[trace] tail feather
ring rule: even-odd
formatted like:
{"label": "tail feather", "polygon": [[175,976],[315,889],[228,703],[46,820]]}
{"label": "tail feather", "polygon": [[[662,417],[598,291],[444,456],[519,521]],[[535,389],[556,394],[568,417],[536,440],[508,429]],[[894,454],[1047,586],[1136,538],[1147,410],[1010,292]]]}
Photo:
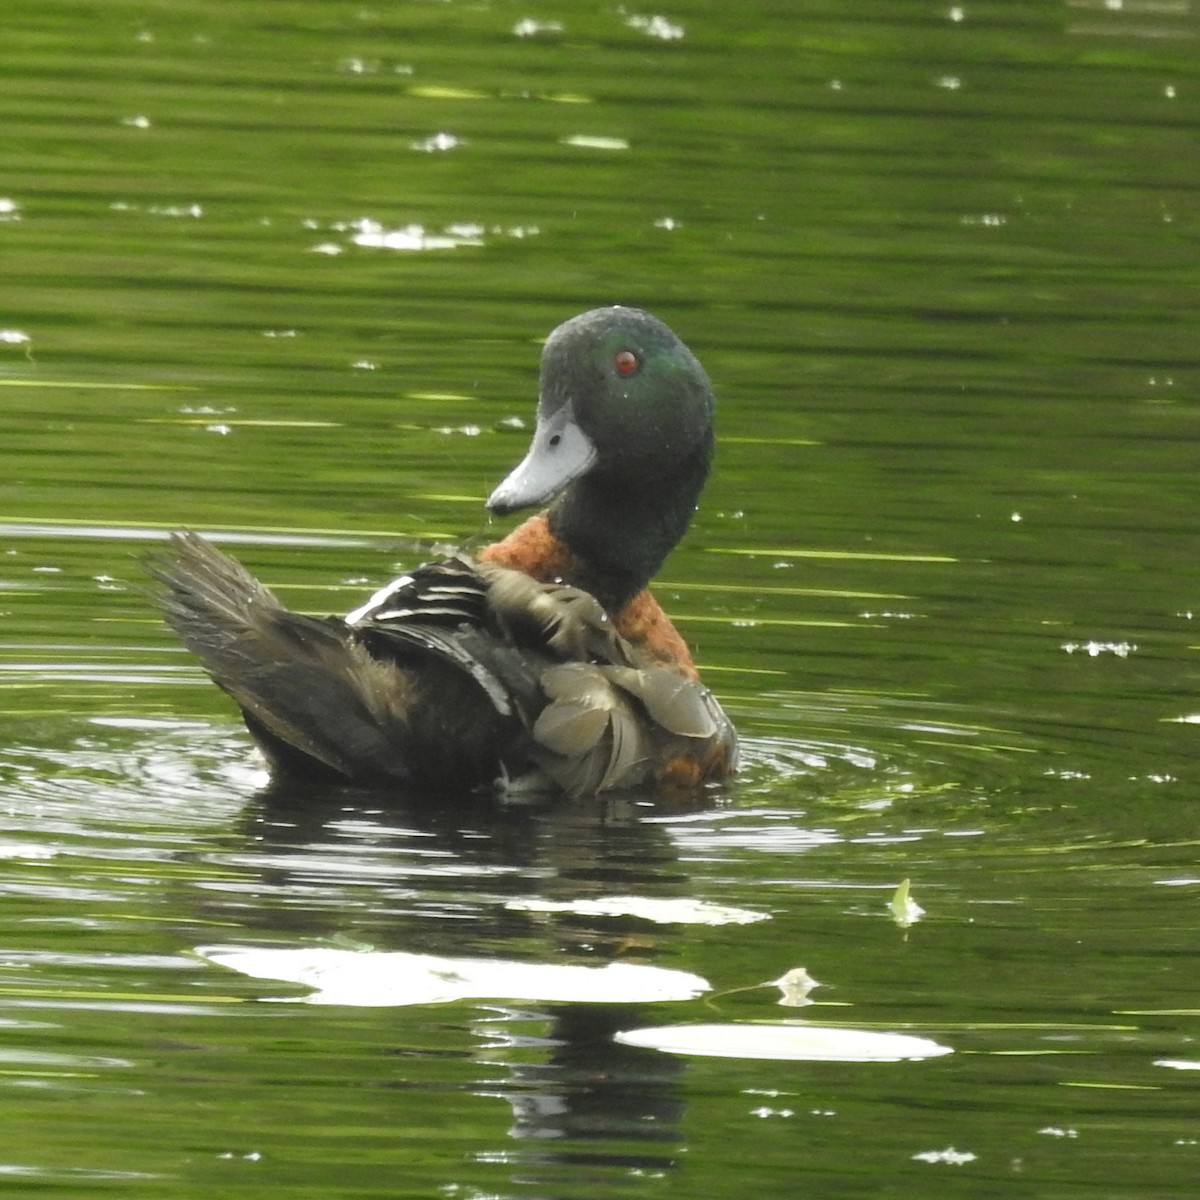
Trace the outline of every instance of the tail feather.
{"label": "tail feather", "polygon": [[249,725],[273,765],[303,776],[411,782],[414,774],[404,752],[410,740],[407,701],[415,685],[410,673],[397,663],[373,659],[341,620],[316,618],[290,612],[242,566],[195,533],[174,535],[171,554],[150,562],[150,573],[169,589],[159,600],[166,620],[215,680],[241,707]]}

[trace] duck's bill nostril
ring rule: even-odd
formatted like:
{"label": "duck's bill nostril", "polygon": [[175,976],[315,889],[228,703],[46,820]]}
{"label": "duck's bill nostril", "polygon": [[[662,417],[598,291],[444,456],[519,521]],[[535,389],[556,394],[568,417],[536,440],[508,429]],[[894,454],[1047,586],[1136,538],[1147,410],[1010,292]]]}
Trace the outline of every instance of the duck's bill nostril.
{"label": "duck's bill nostril", "polygon": [[522,508],[546,503],[571,482],[585,472],[595,460],[596,450],[591,440],[574,420],[571,408],[567,405],[548,417],[539,420],[529,451],[524,459],[497,487],[487,501],[487,509],[497,515],[502,516]]}

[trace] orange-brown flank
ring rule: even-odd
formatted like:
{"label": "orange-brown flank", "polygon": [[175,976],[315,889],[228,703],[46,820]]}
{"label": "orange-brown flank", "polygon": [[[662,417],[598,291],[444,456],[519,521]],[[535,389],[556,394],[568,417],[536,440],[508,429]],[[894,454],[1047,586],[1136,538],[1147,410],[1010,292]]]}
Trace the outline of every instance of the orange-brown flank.
{"label": "orange-brown flank", "polygon": [[704,754],[680,753],[660,765],[654,773],[656,782],[664,786],[692,789],[706,782],[726,780],[732,772],[733,764],[732,748],[724,739],[711,743]]}

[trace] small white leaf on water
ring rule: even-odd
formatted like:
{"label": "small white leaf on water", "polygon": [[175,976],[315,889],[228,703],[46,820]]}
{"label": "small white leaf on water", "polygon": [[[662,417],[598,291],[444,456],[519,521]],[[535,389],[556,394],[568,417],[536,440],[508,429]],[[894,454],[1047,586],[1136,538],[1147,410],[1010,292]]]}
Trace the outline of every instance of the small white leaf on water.
{"label": "small white leaf on water", "polygon": [[809,993],[820,984],[802,967],[795,967],[770,983],[774,986],[779,987],[782,993],[779,1004],[783,1006],[794,1007],[806,1006],[812,1003],[808,998]]}
{"label": "small white leaf on water", "polygon": [[910,881],[907,877],[899,885],[888,906],[894,921],[903,928],[907,928],[920,919],[924,914],[925,910],[912,899],[910,892]]}

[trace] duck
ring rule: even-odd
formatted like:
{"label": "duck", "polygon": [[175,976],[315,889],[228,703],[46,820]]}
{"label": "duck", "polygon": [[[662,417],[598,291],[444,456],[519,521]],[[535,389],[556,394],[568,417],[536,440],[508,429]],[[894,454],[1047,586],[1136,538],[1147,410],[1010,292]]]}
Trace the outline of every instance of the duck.
{"label": "duck", "polygon": [[241,564],[195,531],[178,532],[148,564],[162,616],[216,684],[235,701],[275,780],[442,794],[461,792],[580,797],[622,789],[695,790],[726,782],[737,769],[738,739],[732,723],[701,677],[687,644],[648,587],[688,528],[709,473],[714,443],[714,394],[706,372],[682,340],[663,322],[637,307],[611,306],[587,311],[558,325],[542,346],[535,426],[527,454],[485,501],[493,517],[537,509],[507,535],[472,554],[456,553],[418,566],[388,583],[344,618],[291,612]]}

